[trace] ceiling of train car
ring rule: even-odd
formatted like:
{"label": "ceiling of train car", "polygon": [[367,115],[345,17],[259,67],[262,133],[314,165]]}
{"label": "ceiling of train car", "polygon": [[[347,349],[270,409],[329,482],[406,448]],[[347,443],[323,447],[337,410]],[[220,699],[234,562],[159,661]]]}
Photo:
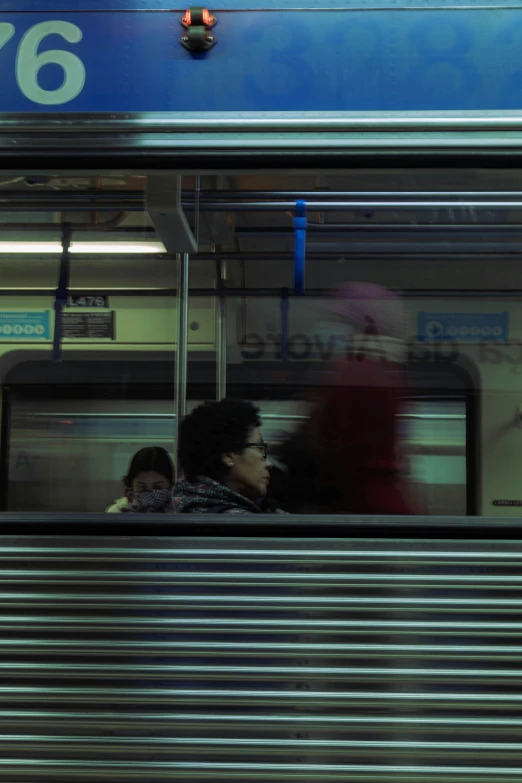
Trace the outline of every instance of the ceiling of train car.
{"label": "ceiling of train car", "polygon": [[[308,202],[328,202],[331,193],[339,194],[336,200],[351,204],[347,208],[333,209],[329,206],[308,209],[307,249],[311,253],[341,255],[415,253],[518,253],[522,221],[521,171],[513,170],[418,170],[362,170],[325,176],[307,175],[249,175],[186,177],[182,183],[185,211],[192,229],[199,232],[199,251],[206,254],[218,251],[230,254],[292,255],[294,244],[292,219],[295,199],[304,193]],[[147,176],[102,175],[89,177],[18,177],[0,181],[0,226],[3,238],[59,236],[63,222],[71,223],[77,237],[97,233],[107,242],[145,237],[157,239],[154,227],[146,211]],[[478,207],[469,207],[470,196],[456,197],[464,192],[486,194]],[[434,205],[436,192],[455,203],[451,206]],[[280,206],[271,210],[269,201],[277,200]],[[415,194],[402,205],[405,193]],[[195,206],[196,201],[201,205],[197,219]],[[163,175],[166,181],[176,175]]]}

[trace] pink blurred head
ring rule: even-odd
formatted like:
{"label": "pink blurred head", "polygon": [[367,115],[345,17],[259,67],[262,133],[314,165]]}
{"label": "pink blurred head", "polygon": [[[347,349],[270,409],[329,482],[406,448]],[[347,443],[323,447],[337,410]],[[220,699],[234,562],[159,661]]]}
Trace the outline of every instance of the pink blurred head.
{"label": "pink blurred head", "polygon": [[330,312],[339,321],[350,324],[357,333],[363,333],[369,330],[383,336],[399,339],[405,339],[406,333],[406,318],[401,299],[395,294],[387,289],[372,283],[355,282],[343,284],[332,292],[332,298],[328,304]]}

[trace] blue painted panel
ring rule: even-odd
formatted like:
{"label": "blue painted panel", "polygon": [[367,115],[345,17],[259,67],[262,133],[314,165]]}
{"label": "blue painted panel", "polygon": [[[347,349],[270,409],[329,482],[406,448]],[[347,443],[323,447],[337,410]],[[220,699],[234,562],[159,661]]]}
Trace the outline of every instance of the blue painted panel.
{"label": "blue painted panel", "polygon": [[[293,10],[308,9],[321,13],[329,9],[340,10],[359,10],[368,11],[390,9],[395,11],[399,9],[412,10],[424,9],[447,10],[457,8],[463,8],[477,10],[483,8],[522,8],[522,0],[209,0],[208,6],[212,11]],[[185,5],[179,1],[175,4],[170,0],[0,0],[0,12],[21,11],[47,12],[86,11],[163,11],[182,10],[197,3],[189,2]]]}
{"label": "blue painted panel", "polygon": [[5,312],[0,312],[0,341],[23,340],[21,341],[34,340],[50,340],[50,311],[21,312],[7,311]]}
{"label": "blue painted panel", "polygon": [[[4,24],[14,25],[15,32],[0,50],[0,66],[3,77],[0,112],[188,112],[209,111],[230,112],[253,111],[427,111],[507,110],[522,109],[522,9],[435,11],[332,11],[321,13],[309,11],[222,13],[214,30],[218,43],[210,52],[193,56],[178,43],[183,30],[177,13],[130,12],[37,14],[0,14],[0,34]],[[71,99],[48,104],[40,91],[30,96],[15,73],[31,71],[31,57],[19,47],[23,34],[44,21],[68,21],[81,31],[81,41],[69,43],[55,33],[44,38],[38,49],[39,54],[50,49],[63,49],[81,61],[85,70],[85,84],[79,81]],[[63,85],[63,69],[54,63],[40,67],[33,83],[50,93]]]}
{"label": "blue painted panel", "polygon": [[418,340],[441,341],[454,340],[458,342],[471,342],[475,343],[483,341],[492,342],[505,342],[509,335],[509,316],[508,312],[498,313],[477,314],[467,313],[431,313],[421,312],[418,316]]}

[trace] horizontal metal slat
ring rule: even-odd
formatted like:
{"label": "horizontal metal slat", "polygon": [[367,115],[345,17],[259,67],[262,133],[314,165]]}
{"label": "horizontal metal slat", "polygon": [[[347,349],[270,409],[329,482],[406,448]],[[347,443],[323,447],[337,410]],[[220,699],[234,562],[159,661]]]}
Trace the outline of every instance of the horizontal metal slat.
{"label": "horizontal metal slat", "polygon": [[41,678],[61,680],[66,678],[95,680],[99,678],[124,679],[145,679],[152,676],[163,679],[180,680],[198,678],[204,682],[234,679],[237,684],[251,680],[286,681],[327,679],[335,683],[344,682],[368,681],[385,677],[393,681],[406,679],[433,680],[449,683],[453,680],[499,684],[505,681],[522,681],[522,670],[505,670],[465,668],[456,669],[444,668],[350,667],[310,666],[307,661],[293,666],[268,665],[262,666],[223,666],[185,664],[179,665],[120,664],[94,663],[25,663],[0,661],[0,678],[16,677],[20,674],[24,678]]}
{"label": "horizontal metal slat", "polygon": [[[227,657],[284,659],[302,656],[325,659],[358,657],[371,658],[411,657],[427,659],[453,659],[456,655],[461,660],[513,660],[519,663],[522,657],[522,647],[501,645],[439,645],[435,647],[426,645],[386,644],[304,644],[294,643],[284,644],[261,642],[198,642],[198,658],[213,657]],[[172,657],[183,657],[194,652],[194,642],[152,641],[85,640],[71,639],[29,639],[24,637],[20,639],[0,640],[0,654],[9,654],[38,656],[52,653],[61,655],[118,656],[129,652],[133,658],[156,657],[160,654]]]}
{"label": "horizontal metal slat", "polygon": [[112,704],[132,702],[159,703],[166,701],[170,704],[246,704],[251,706],[253,701],[263,706],[294,701],[296,707],[301,707],[303,702],[311,702],[304,706],[347,706],[351,705],[392,706],[396,704],[426,705],[433,704],[452,705],[460,709],[472,707],[478,707],[488,710],[497,707],[505,708],[522,706],[522,693],[483,692],[471,693],[413,691],[333,691],[292,688],[277,690],[272,689],[222,688],[194,688],[150,687],[118,688],[93,686],[84,688],[72,685],[68,687],[18,686],[1,686],[0,692],[4,705],[8,700],[41,703],[88,702]]}
{"label": "horizontal metal slat", "polygon": [[[468,611],[483,611],[491,608],[498,613],[522,608],[522,598],[474,598],[457,596],[449,598],[439,597],[391,596],[335,596],[293,595],[221,594],[193,594],[157,593],[153,596],[136,593],[108,591],[111,583],[107,583],[107,592],[78,592],[66,595],[68,604],[76,603],[88,606],[100,606],[107,605],[111,608],[138,608],[143,607],[160,609],[162,604],[168,605],[172,608],[186,608],[188,604],[192,609],[225,608],[264,608],[305,610],[316,609],[347,608],[353,609],[379,606],[388,609],[395,606],[418,609],[424,612],[436,610],[441,608],[448,612],[457,611],[456,603]],[[31,606],[50,605],[63,606],[64,594],[57,592],[0,592],[0,606],[23,605]]]}
{"label": "horizontal metal slat", "polygon": [[[279,619],[268,619],[251,616],[246,618],[192,617],[158,617],[134,616],[130,619],[108,615],[88,616],[37,615],[4,615],[4,619],[0,619],[0,629],[13,630],[77,630],[105,632],[106,625],[113,631],[160,633],[164,635],[169,633],[198,635],[202,633],[236,634],[246,631],[251,634],[281,635],[281,625]],[[308,636],[354,635],[359,634],[382,635],[384,631],[397,635],[462,636],[463,626],[460,621],[402,620],[380,620],[378,628],[373,620],[333,619],[329,620],[285,618],[285,629],[291,634],[302,633]],[[473,620],[465,622],[465,635],[471,638],[475,636],[501,638],[522,636],[522,622],[494,622]]]}
{"label": "horizontal metal slat", "polygon": [[144,762],[84,761],[57,761],[35,758],[23,760],[0,759],[0,772],[20,780],[41,780],[61,778],[77,780],[96,780],[101,771],[105,780],[115,780],[122,783],[129,780],[171,780],[173,775],[193,780],[233,780],[242,782],[273,780],[275,775],[278,781],[306,779],[318,783],[347,780],[359,782],[368,781],[383,783],[392,779],[420,783],[434,783],[443,780],[447,783],[485,783],[494,779],[495,783],[512,783],[521,779],[522,767],[497,767],[493,770],[479,766],[424,765],[332,764],[310,764],[306,763],[282,764],[277,763],[179,762],[148,761]]}
{"label": "horizontal metal slat", "polygon": [[319,713],[279,712],[258,713],[240,712],[229,713],[197,712],[154,712],[94,710],[83,711],[52,709],[13,709],[0,710],[0,721],[5,732],[11,721],[32,721],[45,720],[45,725],[52,723],[64,725],[90,725],[129,728],[129,724],[134,725],[150,724],[156,728],[162,724],[178,728],[196,725],[203,727],[235,726],[246,724],[259,725],[275,723],[290,726],[351,727],[363,726],[392,727],[407,727],[408,731],[419,728],[434,727],[453,731],[468,724],[475,729],[483,729],[489,731],[512,729],[519,731],[522,727],[522,717],[511,718],[490,716],[481,718],[441,716],[440,717],[388,715],[381,714],[375,715]]}
{"label": "horizontal metal slat", "polygon": [[504,589],[521,590],[520,576],[516,574],[487,575],[467,574],[462,575],[436,574],[423,575],[411,574],[337,574],[323,575],[303,572],[259,575],[241,572],[232,574],[217,571],[213,573],[190,573],[184,572],[164,573],[156,571],[144,572],[102,572],[89,569],[81,572],[20,569],[0,571],[0,584],[48,584],[52,577],[53,582],[65,585],[87,585],[91,587],[137,586],[153,584],[157,587],[173,586],[180,587],[214,587],[225,588],[241,586],[256,587],[292,587],[296,585],[303,590],[303,580],[307,580],[306,588],[318,590],[337,588],[355,588],[360,589],[389,587],[399,591],[425,587],[435,589],[440,587],[444,589],[477,590],[484,587],[490,590]]}
{"label": "horizontal metal slat", "polygon": [[[368,761],[369,756],[380,752],[387,755],[392,763],[409,762],[417,763],[429,757],[433,766],[457,761],[480,765],[483,770],[489,768],[492,774],[499,765],[505,768],[518,765],[522,744],[511,742],[422,742],[411,740],[406,742],[350,740],[272,739],[257,739],[198,737],[147,737],[78,737],[15,735],[2,735],[0,740],[9,744],[12,753],[34,753],[47,758],[61,756],[65,759],[92,755],[108,761],[119,758],[148,760],[153,761],[159,758],[182,760],[199,753],[206,761],[220,762],[233,751],[235,759],[246,762],[266,758],[278,761],[282,765],[296,759],[301,755],[312,756],[320,763],[328,760],[343,763]],[[303,763],[303,773],[307,765]]]}

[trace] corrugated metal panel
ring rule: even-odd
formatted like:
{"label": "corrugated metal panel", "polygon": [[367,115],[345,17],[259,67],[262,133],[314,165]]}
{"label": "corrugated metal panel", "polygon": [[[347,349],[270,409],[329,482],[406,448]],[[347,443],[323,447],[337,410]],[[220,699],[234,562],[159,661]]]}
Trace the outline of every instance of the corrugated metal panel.
{"label": "corrugated metal panel", "polygon": [[125,537],[3,536],[0,554],[0,777],[6,781],[312,781],[354,781],[436,783],[511,783],[522,779],[522,542],[512,541],[316,539]]}

